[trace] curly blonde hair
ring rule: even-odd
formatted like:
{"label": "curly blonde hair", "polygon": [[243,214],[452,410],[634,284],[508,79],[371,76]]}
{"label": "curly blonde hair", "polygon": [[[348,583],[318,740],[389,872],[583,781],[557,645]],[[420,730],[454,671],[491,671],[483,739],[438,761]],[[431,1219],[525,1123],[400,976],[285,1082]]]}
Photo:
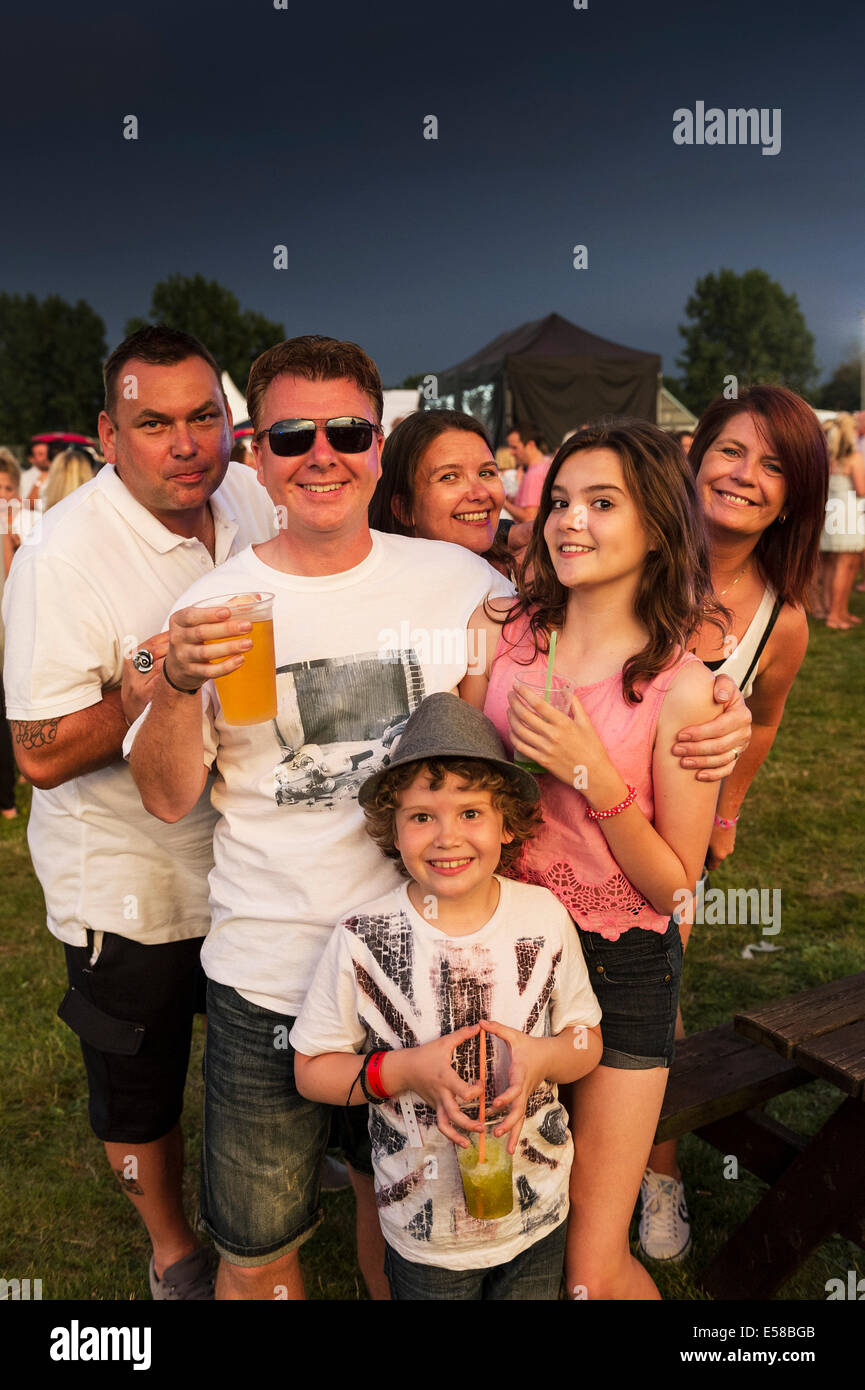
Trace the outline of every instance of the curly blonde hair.
{"label": "curly blonde hair", "polygon": [[395,767],[383,775],[373,797],[363,808],[367,832],[386,856],[400,862],[401,872],[408,876],[395,843],[395,822],[401,794],[424,770],[429,776],[432,791],[440,789],[449,773],[463,780],[465,790],[476,789],[490,792],[492,805],[503,816],[503,830],[511,834],[514,839],[502,846],[498,869],[507,869],[519,858],[523,844],[537,832],[543,822],[539,801],[531,804],[522,796],[514,779],[482,759],[445,757],[409,762]]}

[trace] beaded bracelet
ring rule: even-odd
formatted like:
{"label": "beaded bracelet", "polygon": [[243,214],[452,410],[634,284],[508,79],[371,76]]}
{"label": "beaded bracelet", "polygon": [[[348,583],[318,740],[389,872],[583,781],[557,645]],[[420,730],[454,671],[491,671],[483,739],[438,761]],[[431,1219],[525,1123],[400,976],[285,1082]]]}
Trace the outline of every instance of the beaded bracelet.
{"label": "beaded bracelet", "polygon": [[619,814],[632,804],[636,798],[637,793],[635,787],[628,784],[628,795],[618,804],[608,809],[604,810],[596,811],[587,806],[586,814],[588,819],[596,821],[613,817]]}
{"label": "beaded bracelet", "polygon": [[714,824],[718,827],[726,829],[732,829],[737,825],[739,818],[738,814],[734,819],[727,819],[715,814],[714,819]]}

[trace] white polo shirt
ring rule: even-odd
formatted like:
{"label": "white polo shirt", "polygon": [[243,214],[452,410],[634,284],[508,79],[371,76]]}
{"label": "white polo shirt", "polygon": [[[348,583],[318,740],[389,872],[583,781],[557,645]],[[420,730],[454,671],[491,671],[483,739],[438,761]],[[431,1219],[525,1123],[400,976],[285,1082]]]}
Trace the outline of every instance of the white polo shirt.
{"label": "white polo shirt", "polygon": [[[8,719],[37,722],[87,709],[101,701],[104,687],[120,686],[124,657],[164,628],[165,618],[180,594],[239,550],[275,534],[274,507],[252,470],[232,461],[222,483],[210,499],[215,531],[215,562],[202,542],[173,534],[133,497],[110,465],[43,516],[41,542],[19,548],[4,590],[3,611],[6,628],[5,679]],[[127,764],[119,757],[115,763],[50,790],[34,789],[28,837],[32,860],[45,895],[49,930],[68,945],[85,945],[85,928],[112,932],[151,944],[205,935],[210,924],[207,877],[212,865],[213,814],[208,785],[194,810],[177,825],[164,824],[144,810]]]}

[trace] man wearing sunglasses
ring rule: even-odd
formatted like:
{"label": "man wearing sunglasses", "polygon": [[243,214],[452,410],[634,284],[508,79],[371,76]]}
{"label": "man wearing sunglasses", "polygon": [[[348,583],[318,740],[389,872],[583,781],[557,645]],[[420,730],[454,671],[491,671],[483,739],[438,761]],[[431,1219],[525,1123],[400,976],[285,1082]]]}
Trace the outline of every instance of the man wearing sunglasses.
{"label": "man wearing sunglasses", "polygon": [[[170,618],[167,659],[149,707],[126,739],[131,768],[148,811],[169,822],[182,818],[200,793],[208,768],[217,762],[215,868],[210,880],[213,922],[201,961],[209,978],[202,1217],[221,1254],[217,1299],[304,1298],[298,1250],[320,1221],[317,1172],[330,1127],[330,1108],[303,1100],[295,1090],[288,1034],[336,921],[355,903],[398,886],[400,873],[367,836],[356,793],[363,778],[384,765],[407,717],[428,693],[455,688],[467,669],[466,625],[474,607],[489,593],[510,593],[509,582],[466,548],[369,531],[367,509],[380,473],[382,388],[376,365],[354,344],[307,336],[271,348],[252,365],[247,396],[260,478],[276,507],[280,528],[276,539],[251,547],[184,594]],[[210,601],[218,596],[273,592],[278,708],[275,721],[238,728],[226,723],[212,679],[241,666],[250,628]],[[372,1297],[388,1297],[371,1173],[366,1107],[355,1105],[341,1139],[358,1201],[358,1258]]]}

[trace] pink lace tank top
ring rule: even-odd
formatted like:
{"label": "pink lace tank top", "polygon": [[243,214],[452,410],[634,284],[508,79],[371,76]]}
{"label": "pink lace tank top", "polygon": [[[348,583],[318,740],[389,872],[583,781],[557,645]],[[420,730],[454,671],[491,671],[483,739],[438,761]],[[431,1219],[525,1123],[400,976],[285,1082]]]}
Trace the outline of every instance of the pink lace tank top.
{"label": "pink lace tank top", "polygon": [[[549,888],[581,927],[614,941],[632,926],[663,933],[670,919],[656,911],[627,879],[612,856],[600,826],[586,817],[587,802],[581,793],[548,773],[539,776],[544,826],[523,847],[521,857],[510,871],[513,878]],[[577,696],[618,771],[637,792],[636,802],[651,822],[654,814],[652,761],[655,732],[663,699],[680,668],[698,658],[688,653],[640,689],[642,703],[630,705],[623,696],[620,671],[605,680],[577,688]],[[509,754],[513,756],[507,717],[508,698],[514,678],[531,669],[545,670],[547,657],[543,653],[527,662],[534,649],[527,617],[503,629],[494,657],[484,711],[496,727]]]}

